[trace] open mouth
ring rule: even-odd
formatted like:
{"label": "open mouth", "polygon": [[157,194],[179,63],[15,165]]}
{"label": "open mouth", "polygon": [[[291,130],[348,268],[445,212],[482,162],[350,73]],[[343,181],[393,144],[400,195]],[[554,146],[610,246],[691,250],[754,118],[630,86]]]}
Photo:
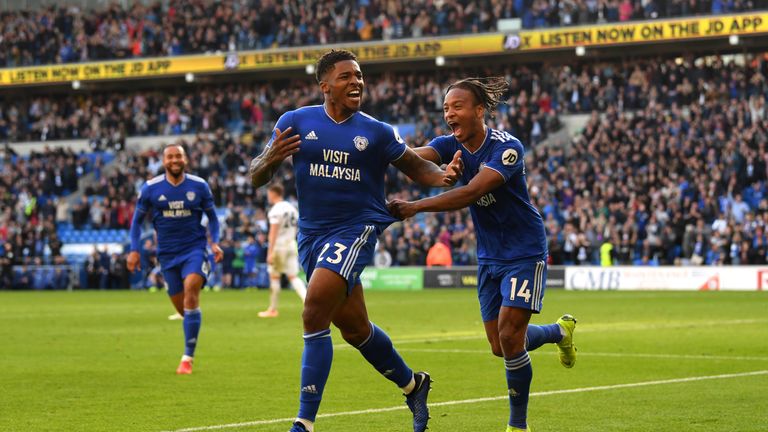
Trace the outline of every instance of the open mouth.
{"label": "open mouth", "polygon": [[451,129],[454,135],[459,135],[461,132],[461,128],[459,123],[454,121],[451,121],[447,123],[449,128]]}
{"label": "open mouth", "polygon": [[354,102],[359,102],[361,98],[362,93],[361,90],[353,90],[347,93],[347,97]]}

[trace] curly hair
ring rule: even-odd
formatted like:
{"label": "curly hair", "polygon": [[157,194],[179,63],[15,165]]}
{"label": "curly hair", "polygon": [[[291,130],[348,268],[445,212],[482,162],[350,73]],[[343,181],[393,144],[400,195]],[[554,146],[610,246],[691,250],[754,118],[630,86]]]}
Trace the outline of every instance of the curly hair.
{"label": "curly hair", "polygon": [[466,90],[473,94],[478,103],[482,105],[488,113],[492,113],[496,106],[500,103],[503,96],[509,89],[509,84],[504,77],[470,77],[455,82],[448,87],[445,94],[454,88],[458,88]]}
{"label": "curly hair", "polygon": [[357,61],[356,55],[350,51],[341,49],[341,50],[332,49],[321,56],[317,61],[315,69],[315,76],[318,83],[321,82],[322,77],[328,72],[333,69],[336,63],[343,61],[350,60]]}

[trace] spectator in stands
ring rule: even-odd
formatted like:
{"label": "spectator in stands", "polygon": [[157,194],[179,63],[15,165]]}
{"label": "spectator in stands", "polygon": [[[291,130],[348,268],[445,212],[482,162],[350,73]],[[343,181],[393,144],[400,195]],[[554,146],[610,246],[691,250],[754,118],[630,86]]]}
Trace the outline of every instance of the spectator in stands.
{"label": "spectator in stands", "polygon": [[439,240],[434,243],[434,244],[429,250],[426,259],[426,263],[427,267],[441,266],[448,267],[452,267],[452,260],[450,248],[443,241]]}
{"label": "spectator in stands", "polygon": [[109,263],[109,282],[108,287],[112,289],[124,289],[130,287],[129,278],[130,274],[127,270],[125,256],[112,252]]}
{"label": "spectator in stands", "polygon": [[146,239],[140,251],[140,265],[143,272],[141,287],[144,288],[156,287],[160,284],[153,278],[153,274],[157,274],[154,271],[157,266],[156,246],[152,239]]}
{"label": "spectator in stands", "polygon": [[91,253],[88,257],[86,261],[87,282],[87,286],[84,288],[88,288],[92,289],[101,287],[100,280],[102,275],[101,262],[100,254],[95,244]]}
{"label": "spectator in stands", "polygon": [[33,273],[26,265],[22,265],[19,269],[14,271],[14,281],[12,287],[17,290],[32,289]]}
{"label": "spectator in stands", "polygon": [[249,234],[247,243],[243,249],[244,273],[244,282],[241,286],[248,287],[252,287],[256,286],[256,279],[258,271],[257,262],[258,257],[261,251],[260,245],[256,243],[256,238],[253,234]]}
{"label": "spectator in stands", "polygon": [[[222,269],[222,281],[223,287],[228,288],[234,287],[234,269],[233,264],[236,258],[236,250],[231,239],[233,235],[227,236],[229,237],[222,238],[221,245],[223,253],[223,258],[221,263]],[[231,229],[228,233],[232,233]]]}
{"label": "spectator in stands", "polygon": [[13,263],[15,259],[13,248],[11,243],[6,242],[2,246],[0,257],[0,287],[9,288],[13,285]]}
{"label": "spectator in stands", "polygon": [[232,287],[236,288],[240,288],[244,287],[244,277],[244,248],[241,241],[238,241],[233,243],[234,252],[235,256],[232,262]]}
{"label": "spectator in stands", "polygon": [[91,213],[90,209],[91,207],[87,197],[83,196],[80,200],[80,202],[76,205],[72,211],[72,220],[74,227],[78,229],[82,229],[88,224]]}
{"label": "spectator in stands", "polygon": [[379,242],[374,256],[374,266],[378,268],[387,268],[391,266],[393,261],[391,254],[387,250],[382,242]]}

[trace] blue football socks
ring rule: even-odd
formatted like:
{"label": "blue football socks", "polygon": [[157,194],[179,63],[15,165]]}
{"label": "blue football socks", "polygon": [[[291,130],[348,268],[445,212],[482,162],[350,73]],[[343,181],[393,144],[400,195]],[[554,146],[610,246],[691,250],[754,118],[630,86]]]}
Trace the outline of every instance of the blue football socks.
{"label": "blue football socks", "polygon": [[510,408],[510,414],[509,425],[516,428],[527,429],[527,408],[529,397],[530,386],[532,379],[532,368],[530,358],[527,351],[523,351],[509,358],[505,358],[506,377],[508,385]]}
{"label": "blue football socks", "polygon": [[199,308],[190,310],[188,309],[184,309],[183,325],[185,340],[185,348],[184,355],[190,357],[194,357],[196,347],[202,319],[201,312]]}
{"label": "blue football socks", "polygon": [[304,347],[302,359],[300,406],[297,418],[314,422],[321,402],[323,391],[329,376],[333,355],[333,347],[329,328],[321,331],[309,334],[304,334]]}
{"label": "blue football socks", "polygon": [[392,342],[388,335],[381,329],[374,324],[370,322],[371,332],[368,338],[361,344],[357,348],[363,356],[378,372],[401,388],[406,387],[413,377],[413,372],[406,364],[394,347]]}
{"label": "blue football socks", "polygon": [[526,351],[532,351],[547,343],[556,343],[561,341],[563,336],[562,335],[560,326],[557,324],[545,325],[541,326],[529,324],[527,329],[526,338],[527,342],[526,347]]}

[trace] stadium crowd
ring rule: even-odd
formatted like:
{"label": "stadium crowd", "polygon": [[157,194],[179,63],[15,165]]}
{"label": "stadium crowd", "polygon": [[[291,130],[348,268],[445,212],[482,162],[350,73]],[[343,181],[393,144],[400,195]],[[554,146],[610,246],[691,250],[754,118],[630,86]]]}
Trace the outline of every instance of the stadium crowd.
{"label": "stadium crowd", "polygon": [[747,11],[768,7],[767,0],[442,0],[413,2],[404,0],[300,1],[173,0],[153,3],[129,2],[129,8],[115,2],[104,8],[86,10],[75,4],[53,5],[46,8],[0,12],[0,68],[125,58],[178,55],[207,52],[261,49],[276,47],[322,45],[335,43],[394,39],[496,31],[498,19],[520,18],[523,28],[550,27],[684,16],[699,14],[716,14]]}
{"label": "stadium crowd", "polygon": [[[168,135],[215,131],[223,128],[239,133],[247,129],[258,131],[271,126],[283,112],[300,106],[323,102],[315,81],[307,79],[287,82],[198,87],[172,90],[81,95],[41,96],[23,100],[0,97],[0,139],[12,142],[83,138],[91,140],[93,148],[122,148],[125,136]],[[453,71],[438,74],[407,72],[368,76],[364,111],[387,122],[413,124],[419,137],[431,135],[433,129],[442,123],[442,93],[444,88],[459,76]],[[500,117],[504,119],[506,128],[527,140],[540,141],[552,129],[557,128],[557,114],[560,109],[559,101],[572,98],[571,89],[563,87],[554,74],[522,67],[515,70],[495,68],[472,73],[503,74],[515,83],[514,98],[501,108]],[[577,75],[567,77],[574,87],[582,89],[582,83],[577,83]],[[565,110],[581,110],[581,106],[566,104]],[[592,90],[584,88],[583,93],[591,95]],[[591,82],[585,82],[584,86],[591,87]]]}
{"label": "stadium crowd", "polygon": [[[579,112],[595,110],[583,131],[569,143],[541,145],[529,134],[515,132],[528,147],[528,177],[533,201],[541,211],[548,229],[552,264],[765,264],[768,193],[766,187],[768,124],[765,110],[767,62],[759,56],[744,64],[716,59],[650,59],[620,63],[566,66],[541,75],[534,68],[513,76],[509,105],[501,106],[490,126],[513,130],[517,122],[509,118],[519,112]],[[159,151],[119,150],[113,168],[102,173],[98,162],[90,165],[73,154],[42,155],[57,162],[48,164],[37,157],[14,165],[6,155],[1,188],[6,203],[2,221],[12,235],[0,233],[6,245],[50,239],[54,230],[38,228],[35,235],[16,232],[36,225],[29,220],[67,222],[77,226],[126,227],[133,208],[130,200],[144,181],[163,170]],[[265,108],[260,123],[241,124],[240,133],[231,133],[232,117],[223,117],[215,130],[198,133],[192,141],[184,143],[190,155],[191,171],[209,180],[217,208],[224,209],[225,229],[222,242],[228,249],[222,270],[230,284],[254,284],[256,266],[263,263],[266,200],[264,191],[251,189],[246,168],[252,156],[260,152],[272,122],[280,112],[315,101],[314,93],[292,100],[292,90],[275,91],[260,85],[264,98],[244,94],[243,100],[260,101]],[[424,215],[392,226],[381,238],[375,263],[396,266],[446,263],[429,259],[431,249],[448,249],[452,265],[475,263],[475,240],[471,218],[466,210],[448,213]],[[406,139],[411,146],[424,145],[429,138],[447,132],[439,121],[440,86],[423,76],[399,81],[389,76],[370,80],[368,110],[390,121],[415,121],[414,134]],[[85,190],[86,197],[69,209],[41,196],[58,196],[76,187],[70,181],[89,169],[100,174]],[[414,199],[437,191],[417,187],[391,167],[386,186],[390,198]],[[295,199],[292,174],[287,166],[276,175]],[[60,186],[57,174],[41,174],[41,167],[67,169]],[[385,96],[403,82],[402,94],[388,101]],[[227,113],[242,112],[242,100],[238,100]],[[38,204],[28,209],[36,190]],[[46,254],[25,254],[33,259]],[[553,89],[552,96],[541,88]]]}
{"label": "stadium crowd", "polygon": [[30,272],[24,267],[18,278],[14,279],[13,266],[44,265],[60,265],[66,262],[62,252],[63,242],[57,236],[57,224],[89,218],[88,210],[80,206],[71,207],[66,196],[78,190],[80,178],[92,172],[98,177],[104,164],[100,153],[76,154],[70,150],[60,148],[46,149],[42,152],[33,152],[27,157],[19,157],[7,144],[0,152],[0,200],[2,211],[0,215],[0,285],[7,287],[18,285],[27,285],[39,288],[57,288],[68,282],[68,276],[63,269],[51,268],[41,273]]}

